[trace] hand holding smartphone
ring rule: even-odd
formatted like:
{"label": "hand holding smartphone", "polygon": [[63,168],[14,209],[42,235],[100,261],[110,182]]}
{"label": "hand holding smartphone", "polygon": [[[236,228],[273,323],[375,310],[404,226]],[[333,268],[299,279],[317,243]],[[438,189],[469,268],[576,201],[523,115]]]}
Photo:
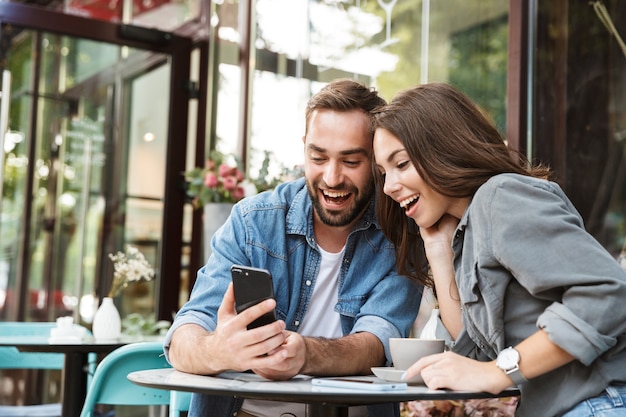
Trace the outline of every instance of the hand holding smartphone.
{"label": "hand holding smartphone", "polygon": [[[268,270],[238,265],[231,266],[231,275],[235,299],[235,308],[238,313],[269,298],[274,298],[273,284],[271,274]],[[250,323],[247,327],[251,329],[265,325],[276,321],[276,315],[274,309]]]}

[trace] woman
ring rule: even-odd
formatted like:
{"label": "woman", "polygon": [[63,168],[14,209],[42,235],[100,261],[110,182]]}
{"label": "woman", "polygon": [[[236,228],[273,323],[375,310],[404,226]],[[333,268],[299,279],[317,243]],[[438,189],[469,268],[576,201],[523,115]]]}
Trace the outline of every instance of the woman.
{"label": "woman", "polygon": [[426,84],[404,91],[376,112],[374,148],[379,194],[378,213],[383,231],[395,245],[400,272],[434,289],[441,312],[436,336],[445,338],[450,351],[421,359],[406,371],[406,379],[420,373],[429,389],[479,390],[496,393],[514,384],[522,391],[516,416],[626,416],[626,273],[612,256],[585,230],[581,217],[558,185],[548,180],[550,173],[546,167],[531,166],[511,153],[497,129],[469,99],[448,84]]}

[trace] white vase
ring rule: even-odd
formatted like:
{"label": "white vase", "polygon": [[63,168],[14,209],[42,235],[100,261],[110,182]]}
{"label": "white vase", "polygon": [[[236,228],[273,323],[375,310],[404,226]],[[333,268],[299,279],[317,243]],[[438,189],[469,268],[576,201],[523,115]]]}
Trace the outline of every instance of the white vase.
{"label": "white vase", "polygon": [[204,263],[208,260],[212,252],[211,250],[210,243],[212,237],[215,233],[225,222],[230,214],[234,204],[232,203],[209,203],[204,205],[204,215],[203,219],[204,225],[204,250],[205,256]]}
{"label": "white vase", "polygon": [[102,303],[96,312],[93,319],[92,328],[93,336],[97,342],[114,342],[118,341],[121,335],[121,320],[120,315],[111,297],[104,297]]}

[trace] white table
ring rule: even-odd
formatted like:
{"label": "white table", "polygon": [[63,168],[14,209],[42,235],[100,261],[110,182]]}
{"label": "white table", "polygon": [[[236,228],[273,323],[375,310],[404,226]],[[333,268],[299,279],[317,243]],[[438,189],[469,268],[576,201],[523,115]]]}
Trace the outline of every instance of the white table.
{"label": "white table", "polygon": [[[497,395],[481,392],[438,390],[430,390],[423,385],[408,386],[406,390],[396,391],[383,391],[379,392],[363,390],[313,387],[310,381],[311,377],[300,375],[288,381],[270,381],[251,373],[226,372],[217,376],[204,376],[185,373],[171,369],[155,369],[133,372],[128,375],[129,380],[139,385],[155,388],[192,392],[213,395],[222,395],[242,397],[248,399],[268,400],[306,403],[308,417],[347,417],[349,406],[355,406],[416,400],[440,400],[486,398],[505,397],[519,395],[519,391],[515,389],[506,390]],[[375,376],[358,377],[376,379]]]}
{"label": "white table", "polygon": [[20,351],[29,352],[61,353],[65,355],[63,374],[62,417],[76,417],[80,415],[87,391],[88,371],[88,359],[90,352],[105,355],[128,343],[126,342],[108,342],[102,343],[94,341],[92,337],[85,338],[82,342],[50,342],[48,336],[25,336],[0,336],[0,346],[7,347],[15,347]]}

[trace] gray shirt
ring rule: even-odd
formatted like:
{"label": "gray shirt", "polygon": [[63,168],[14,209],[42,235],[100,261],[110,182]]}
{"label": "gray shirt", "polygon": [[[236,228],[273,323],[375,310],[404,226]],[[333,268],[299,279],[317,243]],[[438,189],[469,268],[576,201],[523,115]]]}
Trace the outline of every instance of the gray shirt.
{"label": "gray shirt", "polygon": [[600,394],[610,383],[626,383],[626,273],[617,262],[584,228],[582,218],[558,185],[552,182],[513,174],[503,174],[494,177],[478,189],[459,224],[453,241],[456,280],[462,302],[463,330],[454,342],[440,322],[437,329],[438,336],[446,339],[452,351],[484,361],[495,359],[499,351],[508,346],[514,346],[540,329],[548,333],[552,341],[575,357],[574,361],[558,369],[535,378],[520,386],[521,398],[516,416],[559,416],[584,399]]}

